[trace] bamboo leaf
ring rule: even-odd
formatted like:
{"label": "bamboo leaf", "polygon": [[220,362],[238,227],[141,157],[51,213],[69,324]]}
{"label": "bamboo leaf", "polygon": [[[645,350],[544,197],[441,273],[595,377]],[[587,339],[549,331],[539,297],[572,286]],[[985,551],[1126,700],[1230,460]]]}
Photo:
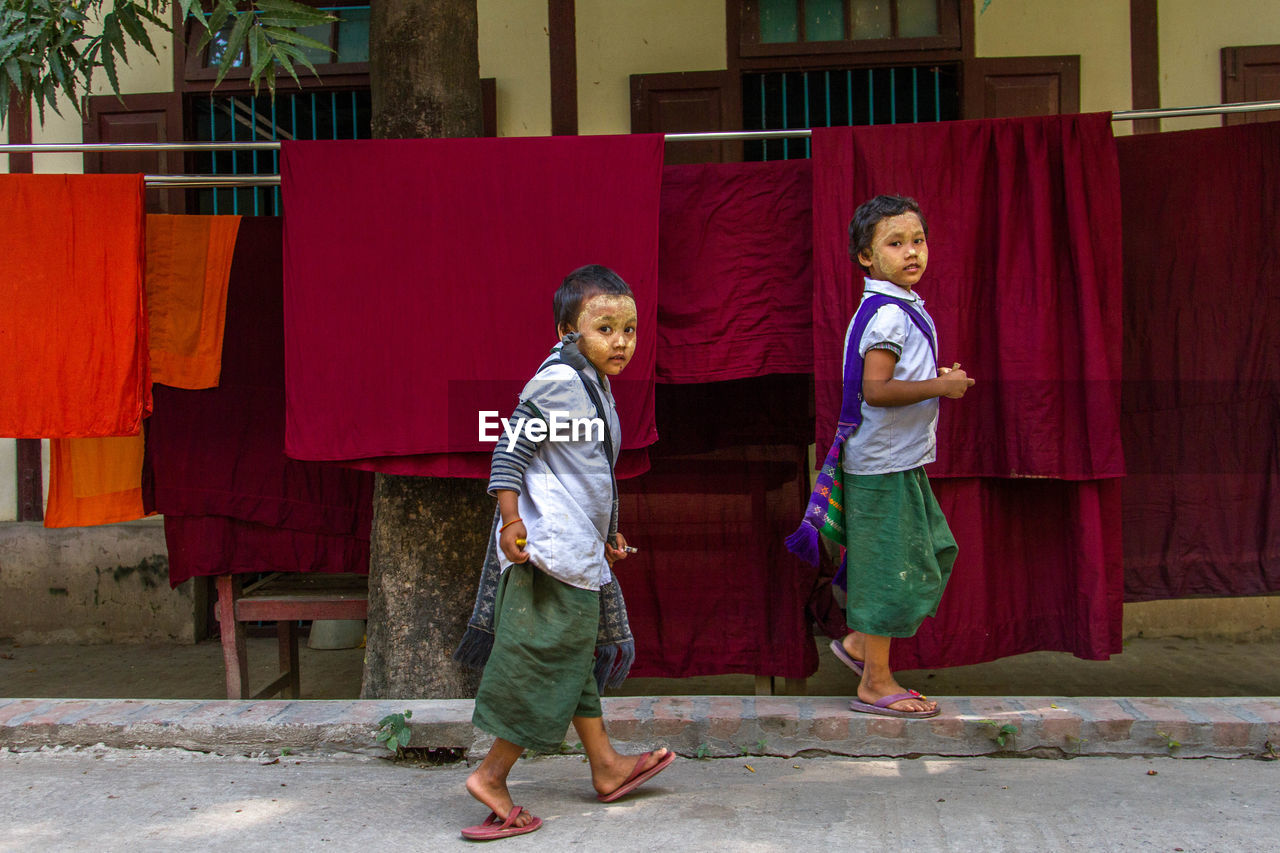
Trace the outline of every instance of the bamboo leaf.
{"label": "bamboo leaf", "polygon": [[219,84],[240,57],[245,44],[250,27],[253,21],[253,12],[237,12],[237,18],[228,40],[227,46],[221,61],[218,74],[215,81],[215,86]]}
{"label": "bamboo leaf", "polygon": [[272,25],[295,27],[318,25],[335,21],[338,17],[310,6],[288,0],[258,0],[257,7],[262,13],[263,23],[270,19]]}
{"label": "bamboo leaf", "polygon": [[201,25],[208,29],[208,24],[202,10],[199,0],[178,0],[178,7],[184,22],[189,18],[195,19]]}
{"label": "bamboo leaf", "polygon": [[272,40],[286,42],[308,48],[325,51],[329,53],[335,52],[329,45],[307,36],[302,35],[293,30],[279,27],[267,27],[263,30]]}
{"label": "bamboo leaf", "polygon": [[286,43],[277,43],[275,47],[278,53],[283,55],[279,58],[296,82],[301,85],[295,72],[291,65],[286,63],[283,54],[286,54],[299,62],[309,69],[314,76],[319,76],[318,72],[302,50]]}
{"label": "bamboo leaf", "polygon": [[[297,52],[297,49],[282,43],[277,43],[275,47],[277,54],[277,62],[290,76],[298,86],[302,86],[294,68],[289,56]],[[274,66],[272,71],[274,74]]]}

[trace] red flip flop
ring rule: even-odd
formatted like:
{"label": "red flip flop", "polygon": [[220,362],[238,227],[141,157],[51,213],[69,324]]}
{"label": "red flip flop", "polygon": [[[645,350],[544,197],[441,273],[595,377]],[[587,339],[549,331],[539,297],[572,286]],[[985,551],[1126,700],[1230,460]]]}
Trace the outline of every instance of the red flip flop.
{"label": "red flip flop", "polygon": [[514,823],[523,811],[522,807],[514,806],[509,813],[505,821],[501,820],[496,812],[491,812],[490,816],[481,824],[461,829],[462,836],[468,840],[483,841],[495,840],[533,832],[541,827],[543,821],[534,815],[527,825],[517,827]]}
{"label": "red flip flop", "polygon": [[655,764],[642,772],[640,768],[652,752],[645,753],[638,757],[635,767],[629,777],[615,790],[607,794],[601,794],[596,797],[600,802],[607,803],[613,802],[632,792],[672,763],[675,758],[675,752],[668,751],[666,755]]}

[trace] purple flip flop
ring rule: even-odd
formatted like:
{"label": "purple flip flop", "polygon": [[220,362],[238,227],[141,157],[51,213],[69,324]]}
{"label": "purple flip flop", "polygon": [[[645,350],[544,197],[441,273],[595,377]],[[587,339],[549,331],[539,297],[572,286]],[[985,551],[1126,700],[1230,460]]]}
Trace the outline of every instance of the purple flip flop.
{"label": "purple flip flop", "polygon": [[940,713],[940,709],[936,708],[930,711],[904,711],[892,709],[887,707],[903,699],[925,698],[920,694],[914,691],[886,696],[872,704],[865,703],[855,698],[849,705],[851,711],[876,715],[905,718],[927,718],[936,716]]}
{"label": "purple flip flop", "polygon": [[851,657],[844,648],[841,640],[832,640],[830,646],[831,650],[837,658],[856,674],[861,677],[863,673],[863,663]]}

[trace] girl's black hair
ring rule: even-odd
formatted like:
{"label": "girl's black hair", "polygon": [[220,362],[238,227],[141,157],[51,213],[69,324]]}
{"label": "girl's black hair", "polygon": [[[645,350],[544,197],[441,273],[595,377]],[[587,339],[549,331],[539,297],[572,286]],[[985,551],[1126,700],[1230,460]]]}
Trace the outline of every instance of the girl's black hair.
{"label": "girl's black hair", "polygon": [[860,253],[871,248],[876,226],[883,219],[907,213],[915,213],[919,218],[926,237],[928,236],[928,226],[918,204],[913,198],[893,195],[879,195],[860,205],[856,210],[848,226],[849,244],[849,258],[865,270],[869,268],[859,260]]}
{"label": "girl's black hair", "polygon": [[564,325],[575,326],[584,301],[590,297],[599,294],[626,296],[634,298],[633,292],[617,273],[605,266],[592,264],[580,267],[567,275],[553,296],[553,308],[557,331]]}

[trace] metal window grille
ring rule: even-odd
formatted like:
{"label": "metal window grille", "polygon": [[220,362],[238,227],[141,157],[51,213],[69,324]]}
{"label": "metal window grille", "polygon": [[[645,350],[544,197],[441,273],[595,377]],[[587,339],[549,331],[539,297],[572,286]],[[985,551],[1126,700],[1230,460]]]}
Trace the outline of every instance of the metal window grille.
{"label": "metal window grille", "polygon": [[[809,71],[752,73],[743,75],[743,130],[764,130],[947,121],[960,118],[959,76],[957,67],[944,65]],[[752,161],[805,158],[811,153],[809,139],[752,140],[744,143],[744,159]]]}
{"label": "metal window grille", "polygon": [[[190,113],[195,119],[195,141],[223,142],[250,141],[366,139],[371,137],[371,101],[368,89],[277,94],[274,100],[268,95],[197,96],[190,101]],[[207,214],[282,215],[279,187],[240,187],[195,189],[196,213]],[[279,151],[218,151],[193,154],[195,170],[201,174],[240,175],[278,174],[279,169]]]}

